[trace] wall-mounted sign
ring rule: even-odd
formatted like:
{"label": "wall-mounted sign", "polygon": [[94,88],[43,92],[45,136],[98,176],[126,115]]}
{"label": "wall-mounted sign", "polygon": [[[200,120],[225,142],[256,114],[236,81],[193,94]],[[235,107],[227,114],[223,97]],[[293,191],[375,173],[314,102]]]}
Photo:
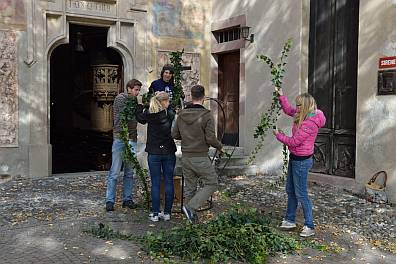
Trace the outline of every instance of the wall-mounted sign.
{"label": "wall-mounted sign", "polygon": [[396,94],[396,69],[391,69],[393,70],[386,70],[378,71],[378,90],[377,94],[380,95],[387,95]]}
{"label": "wall-mounted sign", "polygon": [[380,69],[387,68],[396,68],[396,56],[392,56],[394,57],[384,57],[379,59],[379,67]]}

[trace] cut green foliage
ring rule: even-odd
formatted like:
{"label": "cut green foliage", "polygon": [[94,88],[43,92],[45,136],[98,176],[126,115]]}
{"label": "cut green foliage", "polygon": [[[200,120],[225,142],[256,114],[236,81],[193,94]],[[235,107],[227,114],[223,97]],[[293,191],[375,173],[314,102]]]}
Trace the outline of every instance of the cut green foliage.
{"label": "cut green foliage", "polygon": [[182,86],[182,73],[183,69],[182,62],[182,56],[184,52],[184,48],[182,51],[178,51],[170,52],[170,60],[173,65],[174,73],[174,84],[172,101],[172,105],[175,107],[179,107],[181,106],[181,102],[184,98],[184,94]]}
{"label": "cut green foliage", "polygon": [[177,259],[188,262],[226,263],[231,260],[240,261],[250,263],[266,263],[267,257],[276,253],[293,253],[300,250],[304,247],[309,247],[324,251],[327,247],[314,241],[302,241],[287,234],[282,233],[276,230],[273,215],[264,215],[257,211],[257,209],[244,206],[237,206],[211,220],[206,223],[196,224],[189,224],[177,226],[170,230],[151,232],[139,237],[133,234],[129,235],[113,231],[111,227],[101,223],[97,226],[95,226],[84,232],[90,233],[99,238],[110,240],[113,239],[132,240],[142,243],[144,250],[153,257],[163,262],[172,262]]}
{"label": "cut green foliage", "polygon": [[153,255],[169,258],[173,256],[177,256],[186,261],[195,261],[203,259],[213,263],[226,262],[229,260],[237,260],[252,263],[265,263],[268,255],[278,252],[287,253],[293,252],[301,248],[300,242],[286,235],[281,234],[277,230],[270,226],[271,218],[258,213],[257,209],[247,208],[234,208],[229,212],[221,214],[217,218],[206,223],[195,225],[190,224],[183,226],[176,227],[169,231],[156,233],[148,233],[142,240],[145,250]]}

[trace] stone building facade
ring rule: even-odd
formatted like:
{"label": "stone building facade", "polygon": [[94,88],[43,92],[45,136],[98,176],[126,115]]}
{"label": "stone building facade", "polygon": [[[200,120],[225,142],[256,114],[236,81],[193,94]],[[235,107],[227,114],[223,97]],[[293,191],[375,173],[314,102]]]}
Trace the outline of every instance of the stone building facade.
{"label": "stone building facade", "polygon": [[[136,78],[143,82],[143,92],[147,91],[150,82],[157,78],[162,66],[169,61],[168,51],[184,50],[183,64],[192,68],[184,72],[186,81],[185,89],[198,82],[208,85],[210,76],[202,69],[208,68],[209,58],[209,18],[210,2],[206,1],[156,0],[149,1],[133,0],[5,0],[0,3],[0,77],[1,82],[0,161],[4,172],[25,177],[41,177],[51,175],[55,149],[53,141],[67,126],[79,129],[79,133],[97,125],[106,131],[111,120],[111,108],[108,102],[92,102],[92,76],[88,69],[97,63],[115,65],[119,68],[119,77],[116,81],[121,89],[128,80]],[[68,163],[70,156],[58,156],[59,161]],[[75,144],[74,150],[85,146]],[[89,141],[90,133],[83,136]],[[50,129],[59,126],[56,132]],[[95,124],[98,119],[105,120]],[[108,152],[102,156],[109,156]]]}
{"label": "stone building facade", "polygon": [[[201,1],[159,0],[5,0],[0,3],[0,166],[11,174],[26,177],[40,177],[52,175],[54,154],[51,134],[57,120],[52,112],[54,93],[63,101],[73,101],[75,105],[73,116],[65,114],[66,105],[57,114],[61,120],[80,128],[92,127],[92,123],[84,123],[84,113],[106,114],[106,104],[96,104],[87,99],[75,100],[67,93],[68,75],[74,74],[76,87],[85,82],[78,78],[78,65],[96,61],[95,54],[83,55],[77,53],[79,41],[95,50],[95,31],[107,49],[106,53],[118,58],[108,63],[118,65],[121,73],[120,85],[134,77],[143,81],[145,89],[158,76],[162,66],[169,60],[169,51],[185,49],[183,63],[192,68],[185,72],[185,89],[198,82],[209,88],[209,96],[222,100],[225,110],[224,116],[215,104],[210,105],[219,123],[218,128],[224,128],[224,140],[227,145],[237,146],[247,156],[256,144],[253,134],[260,115],[270,105],[272,88],[268,70],[255,56],[262,53],[277,58],[285,39],[292,38],[294,43],[289,58],[283,88],[291,100],[301,92],[314,93],[320,107],[325,110],[329,122],[318,138],[315,156],[316,164],[310,176],[312,180],[337,184],[359,191],[376,171],[385,170],[388,174],[387,189],[392,202],[396,202],[396,164],[392,155],[396,145],[393,134],[396,128],[396,95],[392,94],[395,85],[393,68],[379,68],[379,59],[396,56],[395,45],[396,2],[392,0],[368,1],[334,0],[300,1],[207,0]],[[260,171],[270,173],[278,170],[281,165],[281,146],[269,135],[256,163]],[[253,41],[243,39],[238,29],[242,26],[249,26]],[[279,127],[289,132],[290,119],[282,116],[278,123]],[[379,89],[386,79],[386,95],[382,95]]]}
{"label": "stone building facade", "polygon": [[[344,0],[259,1],[215,0],[212,7],[212,32],[227,32],[230,28],[247,25],[254,36],[254,42],[246,41],[220,41],[213,36],[211,48],[212,53],[210,82],[212,95],[216,96],[220,92],[221,58],[238,50],[239,72],[239,145],[243,146],[246,156],[252,151],[256,143],[253,139],[254,129],[262,113],[270,106],[273,89],[268,68],[255,57],[259,54],[265,54],[276,60],[287,38],[293,38],[293,47],[290,53],[283,88],[291,101],[301,92],[312,92],[328,119],[326,126],[320,133],[315,147],[315,164],[310,175],[311,180],[335,184],[360,192],[364,191],[364,186],[374,173],[383,170],[388,173],[387,190],[391,201],[396,202],[396,165],[393,152],[396,147],[396,142],[393,135],[396,130],[395,108],[396,104],[396,79],[395,66],[384,69],[379,68],[379,59],[396,56],[396,30],[396,2],[392,0],[371,1],[367,0],[354,1]],[[280,168],[282,160],[281,145],[269,135],[266,139],[263,150],[259,153],[256,164],[263,173],[272,173]],[[290,134],[290,118],[281,115],[277,126]],[[378,88],[386,82],[386,95],[382,95]],[[387,77],[380,77],[385,69]]]}

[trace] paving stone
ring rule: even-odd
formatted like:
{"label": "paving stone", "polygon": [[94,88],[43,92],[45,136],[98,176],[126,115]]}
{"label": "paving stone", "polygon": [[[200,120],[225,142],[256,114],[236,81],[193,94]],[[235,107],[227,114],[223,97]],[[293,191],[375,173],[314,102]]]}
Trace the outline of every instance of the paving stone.
{"label": "paving stone", "polygon": [[[153,226],[147,219],[147,213],[141,208],[135,210],[121,209],[119,196],[116,205],[116,212],[106,213],[104,209],[104,198],[106,173],[83,173],[28,180],[18,177],[0,185],[0,264],[27,263],[152,263],[147,255],[138,253],[142,249],[136,243],[129,241],[114,241],[110,244],[82,232],[99,223],[109,223],[118,231],[140,235],[149,230],[167,229],[181,222],[182,215],[175,215],[170,222],[161,222]],[[394,206],[372,204],[359,197],[341,189],[331,186],[314,184],[308,188],[313,204],[315,221],[318,228],[324,232],[340,232],[355,239],[379,240],[383,243],[396,244],[395,231],[396,227],[395,210]],[[276,185],[279,178],[275,176],[243,176],[231,178],[221,177],[220,182],[221,192],[227,192],[233,201],[245,201],[268,212],[273,212],[279,221],[285,209],[287,198],[284,187]],[[368,246],[363,250],[375,256],[370,263],[396,263],[396,255],[375,250]],[[366,263],[364,262],[348,262],[344,254],[349,258],[360,256],[355,251],[329,257],[324,263]],[[316,263],[309,260],[306,255],[293,258],[276,257],[273,263]],[[141,204],[142,199],[139,192],[135,191],[135,200]],[[298,220],[302,224],[302,213],[299,209]],[[213,201],[221,203],[216,195]],[[348,247],[351,242],[347,240],[344,246]],[[121,183],[117,192],[121,194]],[[383,262],[382,255],[387,256]]]}

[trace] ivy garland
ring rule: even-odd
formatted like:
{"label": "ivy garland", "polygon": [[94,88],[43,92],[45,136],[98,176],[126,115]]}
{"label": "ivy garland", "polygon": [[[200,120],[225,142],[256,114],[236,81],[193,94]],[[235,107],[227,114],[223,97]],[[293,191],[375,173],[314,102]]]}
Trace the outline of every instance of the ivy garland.
{"label": "ivy garland", "polygon": [[182,86],[182,79],[183,81],[182,75],[183,67],[181,61],[182,63],[182,56],[184,52],[184,49],[180,50],[182,51],[178,51],[170,52],[170,60],[173,65],[174,73],[174,84],[172,101],[172,105],[175,107],[180,107],[182,102],[182,100],[185,97]]}
{"label": "ivy garland", "polygon": [[[135,170],[135,172],[141,182],[142,186],[142,193],[148,210],[150,207],[150,195],[147,182],[148,177],[148,173],[147,169],[143,168],[140,164],[134,152],[131,151],[131,148],[125,147],[123,153],[123,160],[127,163],[131,165]],[[129,139],[128,122],[134,120],[135,120],[135,115],[136,107],[138,102],[136,97],[128,97],[127,101],[123,109],[120,114],[121,128],[120,136],[125,146],[129,146]]]}
{"label": "ivy garland", "polygon": [[[263,146],[265,137],[270,129],[274,129],[280,113],[281,108],[278,96],[280,95],[275,90],[272,94],[272,102],[270,107],[266,112],[261,115],[260,121],[255,130],[254,136],[258,141],[254,149],[251,153],[247,162],[248,165],[253,163],[256,158],[257,154]],[[292,39],[288,39],[284,45],[281,54],[279,63],[275,64],[269,56],[263,55],[258,55],[257,58],[261,61],[268,65],[270,69],[270,73],[272,77],[271,81],[275,87],[280,87],[282,86],[286,63],[286,58],[288,57],[288,53],[291,49],[292,45]],[[283,166],[282,171],[285,176],[287,173],[287,158],[288,154],[287,149],[284,145],[283,150]]]}

